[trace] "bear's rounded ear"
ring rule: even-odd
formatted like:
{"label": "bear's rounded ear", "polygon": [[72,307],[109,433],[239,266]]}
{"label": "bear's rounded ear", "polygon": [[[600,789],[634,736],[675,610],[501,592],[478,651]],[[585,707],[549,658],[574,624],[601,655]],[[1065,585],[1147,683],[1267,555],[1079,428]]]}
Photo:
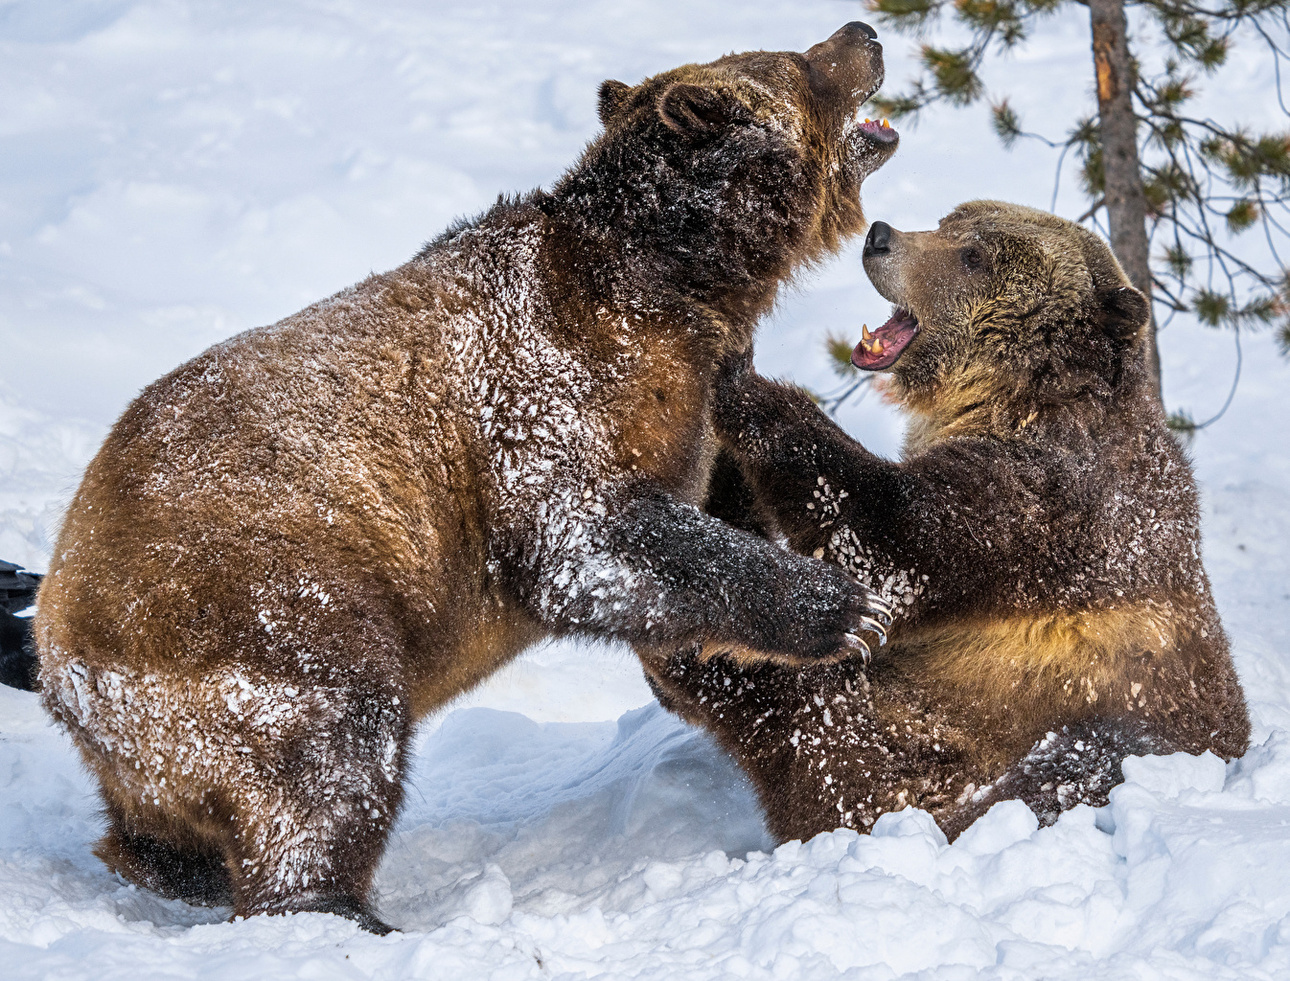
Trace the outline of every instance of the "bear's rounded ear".
{"label": "bear's rounded ear", "polygon": [[1150,316],[1150,308],[1148,302],[1141,292],[1132,287],[1127,286],[1102,291],[1098,296],[1101,312],[1101,325],[1104,332],[1109,336],[1124,340],[1134,337],[1148,323]]}
{"label": "bear's rounded ear", "polygon": [[598,115],[602,125],[608,125],[609,121],[625,104],[627,96],[631,90],[631,86],[615,79],[608,79],[600,85],[598,97]]}
{"label": "bear's rounded ear", "polygon": [[750,122],[752,117],[748,108],[733,94],[703,85],[688,83],[674,83],[659,96],[658,110],[666,126],[679,133],[696,136],[712,134],[730,126]]}

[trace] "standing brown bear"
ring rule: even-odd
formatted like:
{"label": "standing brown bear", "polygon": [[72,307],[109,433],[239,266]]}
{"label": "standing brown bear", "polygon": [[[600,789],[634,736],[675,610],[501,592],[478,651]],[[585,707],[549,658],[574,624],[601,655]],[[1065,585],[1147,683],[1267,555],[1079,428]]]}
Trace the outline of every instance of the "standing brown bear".
{"label": "standing brown bear", "polygon": [[869,453],[824,416],[804,393],[735,369],[719,388],[713,418],[751,485],[753,511],[740,515],[725,496],[726,515],[750,528],[773,523],[799,552],[827,558],[877,587],[898,611],[889,642],[867,668],[857,661],[816,668],[739,665],[686,652],[647,660],[663,703],[713,732],[751,775],[779,838],[802,838],[843,825],[867,830],[880,814],[909,805],[929,810],[952,838],[999,799],[1021,799],[1047,824],[1076,803],[1104,804],[1126,754],[1212,751],[1228,760],[1246,751],[1250,729],[1245,703],[1201,561],[1197,490],[1188,462],[1165,423],[1142,356],[1148,309],[1099,237],[1045,212],[982,200],[956,208],[935,231],[903,234],[878,221],[865,241],[864,266],[879,292],[897,305],[890,320],[863,340],[852,356],[859,369],[890,372],[886,388],[911,417],[902,461],[890,463]]}
{"label": "standing brown bear", "polygon": [[882,51],[867,25],[851,23],[804,54],[754,52],[672,70],[634,86],[606,81],[599,96],[604,132],[551,191],[499,203],[479,219],[452,228],[411,260],[278,323],[220,344],[144,390],[109,434],[69,508],[35,619],[45,705],[70,733],[100,783],[110,826],[97,852],[120,875],[169,896],[233,905],[235,913],[329,910],[385,931],[367,902],[369,885],[400,803],[408,740],[415,722],[547,635],[577,633],[654,645],[701,642],[781,661],[833,658],[858,648],[885,604],[839,570],[725,525],[700,511],[716,446],[708,416],[715,363],[746,347],[784,278],[861,229],[860,182],[895,151],[895,132],[855,116],[883,78]]}

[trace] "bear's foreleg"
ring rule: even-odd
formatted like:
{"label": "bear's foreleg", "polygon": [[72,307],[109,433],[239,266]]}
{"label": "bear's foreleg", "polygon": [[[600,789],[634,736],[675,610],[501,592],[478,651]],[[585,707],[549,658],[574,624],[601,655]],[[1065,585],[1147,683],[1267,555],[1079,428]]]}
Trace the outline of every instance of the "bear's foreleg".
{"label": "bear's foreleg", "polygon": [[889,464],[870,453],[826,416],[805,391],[770,381],[751,373],[741,373],[722,384],[713,408],[713,422],[761,508],[768,512],[796,550],[809,554],[825,548],[843,519],[857,525],[867,538],[876,542],[890,541],[904,515],[879,498],[905,496]]}
{"label": "bear's foreleg", "polygon": [[798,663],[864,652],[861,632],[880,632],[889,614],[885,603],[837,568],[787,551],[758,536],[736,529],[656,489],[638,486],[609,500],[598,519],[552,523],[575,530],[557,537],[546,530],[545,548],[519,573],[521,599],[549,630],[625,640],[638,645],[671,647],[695,642],[746,661],[770,660]]}
{"label": "bear's foreleg", "polygon": [[1037,539],[1047,515],[1046,505],[1025,482],[1027,467],[1007,455],[1007,450],[984,440],[940,447],[909,462],[892,462],[873,455],[826,416],[803,391],[747,374],[725,388],[712,413],[718,432],[756,494],[757,506],[769,514],[795,550],[833,561],[870,584],[878,584],[885,599],[898,605],[898,623],[936,607],[942,614],[960,608],[976,609],[1001,578],[1016,578],[1016,562],[1043,563],[1042,554],[1018,543]]}

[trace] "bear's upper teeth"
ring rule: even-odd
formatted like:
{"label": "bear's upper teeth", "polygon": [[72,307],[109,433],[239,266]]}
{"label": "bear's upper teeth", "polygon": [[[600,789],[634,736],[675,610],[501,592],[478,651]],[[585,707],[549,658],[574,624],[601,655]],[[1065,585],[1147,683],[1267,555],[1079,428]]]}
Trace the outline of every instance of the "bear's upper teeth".
{"label": "bear's upper teeth", "polygon": [[872,355],[879,355],[883,353],[884,348],[884,344],[883,340],[870,332],[866,324],[862,324],[862,338],[861,345],[865,351]]}

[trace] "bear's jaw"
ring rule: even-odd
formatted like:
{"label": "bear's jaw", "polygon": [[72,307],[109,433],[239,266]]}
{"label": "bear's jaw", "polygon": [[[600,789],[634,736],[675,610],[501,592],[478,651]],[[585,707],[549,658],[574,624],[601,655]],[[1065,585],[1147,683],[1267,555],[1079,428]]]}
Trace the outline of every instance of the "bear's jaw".
{"label": "bear's jaw", "polygon": [[879,120],[874,120],[866,117],[862,123],[858,124],[856,128],[861,136],[870,143],[881,146],[894,146],[899,141],[899,136],[886,118]]}
{"label": "bear's jaw", "polygon": [[854,366],[864,371],[881,371],[892,367],[918,335],[920,327],[917,317],[908,309],[898,305],[885,323],[871,333],[866,324],[862,328],[862,338],[851,353],[851,361]]}
{"label": "bear's jaw", "polygon": [[842,141],[854,172],[854,179],[857,186],[879,169],[892,157],[898,148],[900,139],[899,133],[885,120],[860,119],[858,114],[844,126]]}

